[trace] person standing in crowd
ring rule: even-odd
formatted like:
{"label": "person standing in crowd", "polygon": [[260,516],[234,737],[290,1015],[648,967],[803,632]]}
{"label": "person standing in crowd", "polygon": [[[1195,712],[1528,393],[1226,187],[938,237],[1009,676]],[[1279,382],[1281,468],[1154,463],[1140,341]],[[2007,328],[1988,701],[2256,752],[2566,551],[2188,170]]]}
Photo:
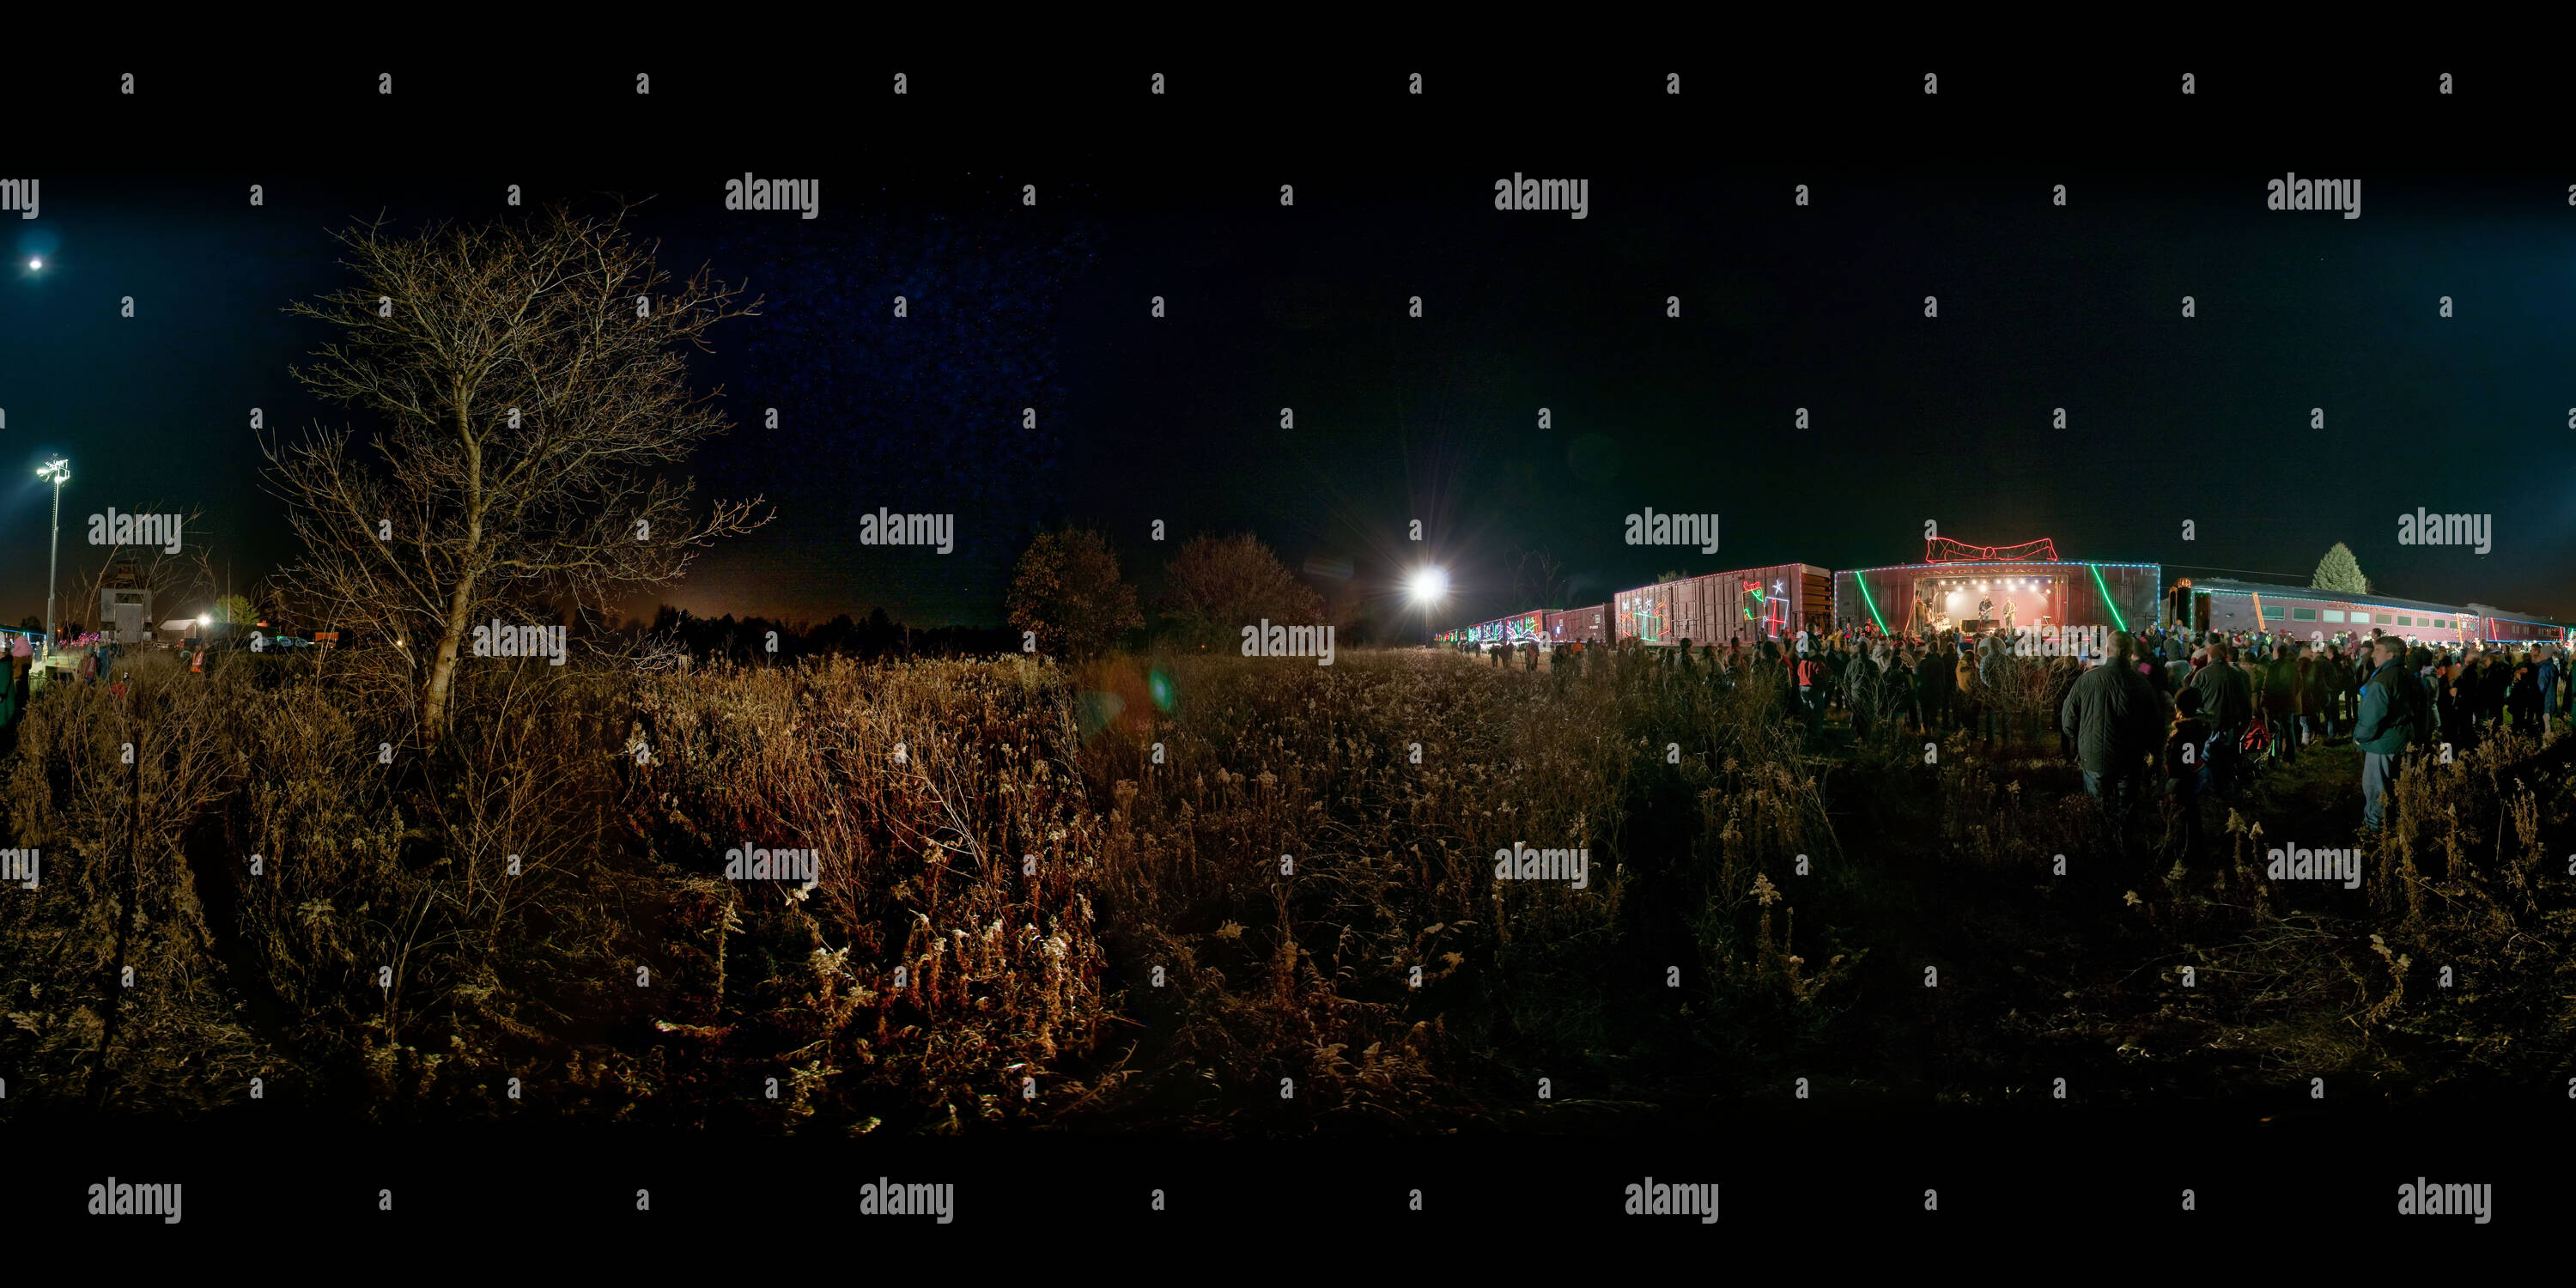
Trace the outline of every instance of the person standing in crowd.
{"label": "person standing in crowd", "polygon": [[2204,750],[2209,744],[2209,726],[2199,715],[2203,697],[2201,691],[2185,688],[2174,699],[2174,718],[2161,754],[2166,797],[2176,805],[2181,826],[2181,852],[2176,863],[2187,864],[2199,853],[2202,834],[2200,800],[2208,779]]}
{"label": "person standing in crowd", "polygon": [[1971,652],[1971,641],[1963,636],[1957,640],[1952,655],[1954,686],[1954,700],[1961,729],[1982,734],[1982,706],[1976,665]]}
{"label": "person standing in crowd", "polygon": [[2116,822],[2125,822],[2132,804],[2134,787],[2163,720],[2162,704],[2132,663],[2133,639],[2126,631],[2113,634],[2109,658],[2076,680],[2059,710],[2060,731],[2074,741],[2088,794],[2104,804]]}
{"label": "person standing in crowd", "polygon": [[25,634],[13,635],[10,650],[10,685],[16,709],[23,710],[28,697],[28,675],[34,656],[32,645]]}
{"label": "person standing in crowd", "polygon": [[1922,713],[1923,732],[1928,736],[1937,739],[1946,736],[1950,723],[1951,697],[1957,686],[1955,657],[1945,656],[1936,639],[1926,647],[1917,667],[1917,694]]}
{"label": "person standing in crowd", "polygon": [[2203,693],[2202,714],[2220,738],[2209,768],[2211,791],[2222,798],[2232,792],[2240,740],[2254,713],[2252,687],[2244,671],[2233,664],[2230,645],[2214,635],[2207,645],[2207,663],[2192,676],[2188,686]]}
{"label": "person standing in crowd", "polygon": [[2558,710],[2558,686],[2565,671],[2556,649],[2545,647],[2537,651],[2535,658],[2535,681],[2540,697],[2540,728],[2545,732],[2555,724]]}
{"label": "person standing in crowd", "polygon": [[1858,651],[1846,663],[1842,671],[1841,684],[1844,705],[1851,719],[1855,744],[1866,743],[1874,728],[1880,705],[1878,691],[1880,667],[1866,651]]}
{"label": "person standing in crowd", "polygon": [[2270,727],[2272,752],[2283,766],[2295,764],[2300,735],[2300,667],[2290,648],[2277,647],[2263,669],[2262,698],[2265,717]]}
{"label": "person standing in crowd", "polygon": [[2480,683],[2481,692],[2480,715],[2491,731],[2500,730],[2504,726],[2507,704],[2507,694],[2512,684],[2513,666],[2504,649],[2488,649],[2485,658],[2485,668]]}
{"label": "person standing in crowd", "polygon": [[[2472,744],[2467,706],[2462,694],[2461,679],[2466,662],[2446,654],[2436,668],[2434,696],[2434,706],[2439,737],[2454,748],[2455,753],[2465,753]],[[2473,700],[2475,689],[2471,684],[2469,700]]]}
{"label": "person standing in crowd", "polygon": [[2537,667],[2527,658],[2517,662],[2508,687],[2506,698],[2507,711],[2513,727],[2520,733],[2535,734],[2539,731],[2540,712],[2540,692],[2537,677]]}
{"label": "person standing in crowd", "polygon": [[2423,713],[2420,683],[2404,670],[2397,641],[2382,636],[2373,640],[2372,651],[2377,667],[2365,685],[2355,729],[2355,743],[2364,754],[2362,786],[2365,800],[2364,830],[2377,833],[2383,826],[2385,801],[2401,765],[2402,756],[2420,723],[2429,722],[2429,714]]}
{"label": "person standing in crowd", "polygon": [[1990,632],[1979,641],[1977,667],[1979,688],[1984,699],[1981,718],[1981,736],[1990,735],[1992,741],[2009,746],[2011,731],[2007,724],[2011,716],[2002,699],[2013,663],[2006,655],[2006,636]]}
{"label": "person standing in crowd", "polygon": [[[2043,712],[2061,712],[2066,698],[2080,677],[2081,665],[2075,657],[2063,653],[2049,660],[2048,684],[2044,692]],[[2061,725],[2059,729],[2060,757],[2071,761],[2075,758],[2076,750],[2074,740]]]}
{"label": "person standing in crowd", "polygon": [[2311,688],[2317,693],[2321,711],[2323,736],[2330,740],[2341,736],[2343,732],[2343,703],[2347,684],[2346,675],[2347,669],[2339,643],[2328,643],[2311,676]]}
{"label": "person standing in crowd", "polygon": [[2308,745],[2321,746],[2329,735],[2333,687],[2325,682],[2331,671],[2331,663],[2319,656],[2311,644],[2302,643],[2296,646],[2296,666],[2299,710],[2300,736]]}

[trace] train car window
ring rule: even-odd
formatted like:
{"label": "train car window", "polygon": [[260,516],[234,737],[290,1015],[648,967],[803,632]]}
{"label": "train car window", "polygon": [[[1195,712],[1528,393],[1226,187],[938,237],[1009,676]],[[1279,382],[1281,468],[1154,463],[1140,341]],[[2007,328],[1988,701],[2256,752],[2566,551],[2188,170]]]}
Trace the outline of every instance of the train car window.
{"label": "train car window", "polygon": [[2340,610],[2324,610],[2323,620],[2332,623],[2341,623],[2346,621],[2345,613]]}
{"label": "train car window", "polygon": [[2293,619],[2301,621],[2318,621],[2318,609],[2300,608],[2293,610]]}

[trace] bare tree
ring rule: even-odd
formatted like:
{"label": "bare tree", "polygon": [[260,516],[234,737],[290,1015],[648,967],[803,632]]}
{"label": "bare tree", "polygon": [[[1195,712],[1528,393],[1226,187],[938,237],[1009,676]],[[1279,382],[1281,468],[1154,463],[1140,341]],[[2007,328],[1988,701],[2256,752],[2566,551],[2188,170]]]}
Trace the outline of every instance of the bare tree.
{"label": "bare tree", "polygon": [[1030,633],[1049,651],[1084,658],[1111,649],[1127,631],[1144,624],[1135,590],[1123,581],[1115,551],[1099,532],[1076,528],[1057,533],[1039,533],[1021,556],[1006,594],[1007,621],[1014,627]]}
{"label": "bare tree", "polygon": [[[93,622],[90,629],[104,633],[110,624],[94,620],[99,614],[102,592],[111,589],[132,589],[147,592],[153,612],[142,625],[145,632],[157,632],[165,619],[211,589],[209,548],[199,543],[182,543],[176,551],[148,541],[136,544],[103,543],[97,546],[100,555],[96,564],[76,563],[66,584],[77,599],[65,602],[62,622]],[[198,528],[204,512],[200,508],[179,515],[182,530]],[[146,512],[159,513],[157,504]]]}
{"label": "bare tree", "polygon": [[759,527],[761,499],[717,503],[703,520],[688,515],[689,485],[659,475],[726,424],[712,400],[687,388],[685,355],[717,322],[758,312],[706,271],[676,283],[623,228],[624,210],[600,220],[557,208],[530,222],[434,227],[399,238],[381,221],[339,235],[357,284],[288,311],[328,323],[339,332],[296,377],[317,394],[377,418],[365,453],[352,451],[349,431],[316,426],[301,443],[263,442],[273,489],[286,501],[307,555],[280,575],[286,591],[315,621],[398,646],[423,741],[435,741],[446,724],[461,645],[480,616],[507,611],[553,617],[565,600],[590,613],[624,590],[672,582],[713,539]]}
{"label": "bare tree", "polygon": [[1551,610],[1564,608],[1569,585],[1563,575],[1563,561],[1547,551],[1525,550],[1512,575],[1514,597],[1512,602]]}

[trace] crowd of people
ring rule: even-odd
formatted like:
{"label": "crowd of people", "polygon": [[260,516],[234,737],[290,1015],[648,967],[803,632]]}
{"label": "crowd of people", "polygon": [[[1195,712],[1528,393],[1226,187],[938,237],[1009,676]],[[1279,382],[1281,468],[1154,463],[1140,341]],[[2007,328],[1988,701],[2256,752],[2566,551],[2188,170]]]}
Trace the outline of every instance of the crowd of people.
{"label": "crowd of people", "polygon": [[2186,847],[2197,848],[2200,798],[2233,796],[2258,767],[2295,762],[2301,748],[2350,741],[2362,751],[2363,828],[2382,827],[2386,795],[2409,749],[2464,752],[2501,729],[2544,730],[2569,713],[2573,675],[2564,645],[2424,644],[2373,631],[2302,640],[2285,633],[2197,632],[2162,626],[2111,634],[2095,648],[2055,645],[1997,631],[1895,637],[1847,624],[1839,630],[1724,645],[1547,644],[1537,641],[1482,646],[1494,665],[1581,671],[1606,650],[1721,685],[1773,683],[1819,741],[1829,708],[1844,712],[1857,739],[1965,735],[1989,742],[2010,738],[2016,719],[2053,725],[2061,755],[2081,766],[2086,789],[2122,820],[2151,797],[2182,804]]}

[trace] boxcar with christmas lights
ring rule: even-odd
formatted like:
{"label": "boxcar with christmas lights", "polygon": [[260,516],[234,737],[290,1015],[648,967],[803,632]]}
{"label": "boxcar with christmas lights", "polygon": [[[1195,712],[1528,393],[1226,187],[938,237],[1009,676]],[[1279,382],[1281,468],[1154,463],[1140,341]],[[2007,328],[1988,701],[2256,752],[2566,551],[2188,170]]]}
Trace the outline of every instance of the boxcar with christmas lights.
{"label": "boxcar with christmas lights", "polygon": [[2048,540],[2010,547],[1976,547],[1946,539],[1933,539],[1922,563],[1845,571],[1834,574],[1833,617],[1841,629],[1868,627],[1887,634],[1922,636],[1948,630],[1975,632],[1993,629],[2094,627],[2122,632],[2155,624],[2159,617],[2162,572],[2158,564],[2061,560]]}
{"label": "boxcar with christmas lights", "polygon": [[1551,645],[1578,643],[1606,643],[1608,639],[1607,625],[1609,606],[1605,604],[1569,610],[1544,612],[1545,642]]}
{"label": "boxcar with christmas lights", "polygon": [[1687,577],[1618,593],[1611,607],[1615,639],[1654,645],[1677,645],[1685,638],[1695,645],[1793,639],[1800,630],[1821,633],[1830,627],[1833,573],[1821,567],[1797,563]]}
{"label": "boxcar with christmas lights", "polygon": [[1544,613],[1535,610],[1506,616],[1466,628],[1467,639],[1472,646],[1511,645],[1541,641],[1544,629]]}

